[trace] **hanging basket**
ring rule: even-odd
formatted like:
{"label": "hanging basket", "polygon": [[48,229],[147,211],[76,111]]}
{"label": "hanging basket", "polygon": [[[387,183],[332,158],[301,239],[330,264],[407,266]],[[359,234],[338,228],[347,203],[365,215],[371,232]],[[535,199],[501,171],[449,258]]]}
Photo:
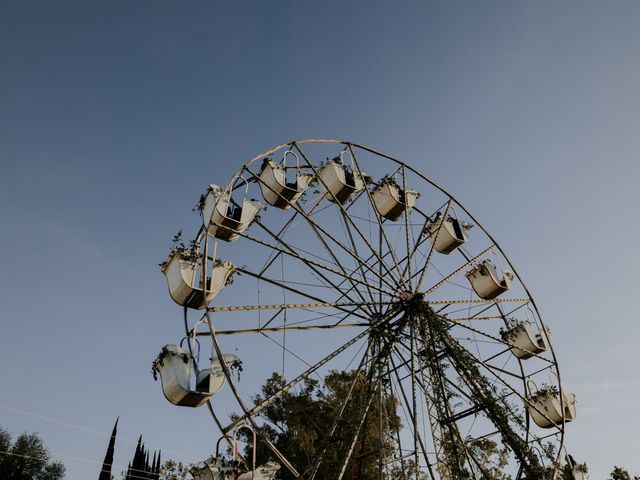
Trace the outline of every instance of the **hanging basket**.
{"label": "hanging basket", "polygon": [[241,205],[234,203],[229,192],[216,185],[210,185],[203,203],[202,211],[204,223],[207,227],[209,233],[215,237],[225,241],[231,242],[235,240],[239,237],[239,233],[244,233],[255,219],[256,215],[264,206],[258,200],[243,200]]}
{"label": "hanging basket", "polygon": [[511,346],[511,351],[518,359],[528,359],[547,350],[549,347],[546,336],[542,333],[535,333],[533,325],[527,321],[501,333],[502,338]]}
{"label": "hanging basket", "polygon": [[170,295],[174,302],[181,306],[196,309],[203,309],[208,302],[212,301],[227,283],[235,268],[231,262],[218,261],[214,264],[207,280],[207,291],[205,296],[202,288],[195,286],[200,260],[191,251],[173,251],[162,265],[161,270],[166,278]]}
{"label": "hanging basket", "polygon": [[[158,374],[161,380],[163,392],[168,401],[177,406],[199,407],[223,387],[225,380],[223,369],[218,359],[213,360],[209,368],[198,371],[193,357],[184,349],[176,345],[165,345],[153,364],[152,370],[155,378]],[[229,367],[236,367],[240,365],[238,357],[232,354],[227,354],[222,357]],[[195,377],[195,388],[192,387]]]}
{"label": "hanging basket", "polygon": [[513,280],[513,273],[505,269],[502,273],[502,277],[500,280],[496,267],[491,261],[487,259],[477,265],[465,274],[478,296],[483,299],[488,300],[493,299],[512,288]]}
{"label": "hanging basket", "polygon": [[336,202],[342,204],[348,200],[355,192],[362,190],[365,185],[363,175],[358,171],[354,171],[353,167],[342,164],[341,156],[335,159],[330,160],[318,171],[319,184],[326,197],[329,201]]}
{"label": "hanging basket", "polygon": [[192,357],[183,349],[176,345],[166,345],[162,350],[153,364],[153,369],[154,375],[159,374],[161,380],[163,392],[168,401],[175,405],[180,406],[198,407],[208,400],[212,394],[208,392],[198,392],[190,388],[191,379],[195,374],[196,367]]}
{"label": "hanging basket", "polygon": [[527,406],[528,411],[535,424],[542,428],[552,428],[560,424],[573,421],[576,417],[576,399],[575,394],[562,392],[562,397],[564,405],[564,409],[557,392],[549,390],[544,391],[540,391],[535,388],[536,392],[526,398]]}
{"label": "hanging basket", "polygon": [[307,188],[314,175],[303,173],[297,168],[294,182],[286,182],[286,165],[277,164],[272,160],[268,158],[263,161],[261,172],[259,179],[260,187],[264,198],[267,203],[275,207],[285,210],[289,210]]}
{"label": "hanging basket", "polygon": [[378,213],[383,217],[389,220],[394,221],[398,220],[403,213],[415,206],[419,193],[413,190],[403,190],[391,179],[383,179],[375,188],[371,194],[372,196],[374,205]]}
{"label": "hanging basket", "polygon": [[189,471],[193,478],[193,480],[233,480],[235,473],[235,462],[227,461],[223,458],[219,457],[209,457],[209,458],[192,466]]}
{"label": "hanging basket", "polygon": [[468,238],[467,234],[468,226],[462,224],[455,218],[449,215],[444,220],[439,211],[435,219],[426,228],[428,237],[434,248],[437,252],[448,255],[462,245],[467,242]]}

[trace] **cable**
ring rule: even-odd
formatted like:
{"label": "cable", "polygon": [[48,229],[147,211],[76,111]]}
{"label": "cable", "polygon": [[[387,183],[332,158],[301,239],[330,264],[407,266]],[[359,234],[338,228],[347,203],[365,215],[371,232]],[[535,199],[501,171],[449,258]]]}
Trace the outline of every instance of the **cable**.
{"label": "cable", "polygon": [[[1,408],[12,412],[17,413],[66,426],[87,432],[96,434],[110,439],[112,435],[110,432],[109,434],[83,427],[79,425],[66,422],[30,412],[14,408],[4,405],[0,405]],[[147,447],[159,450],[186,458],[198,461],[201,459],[184,453],[166,449],[156,445],[147,444]],[[138,440],[131,440],[126,438],[118,437],[118,440],[133,444],[137,444]]]}
{"label": "cable", "polygon": [[[28,455],[21,454],[17,454],[12,452],[0,450],[0,455],[7,455],[29,459],[39,460],[48,462],[52,459],[46,456],[40,456],[40,457]],[[74,457],[57,453],[58,452],[49,452],[54,456],[62,457],[71,458],[78,460],[93,463],[100,464],[103,462],[98,462],[94,460],[83,459],[79,457]],[[71,466],[88,470],[101,472],[105,470],[101,468],[90,467],[83,465],[64,463],[64,467]],[[148,479],[148,476],[129,475],[131,478]],[[148,473],[138,469],[128,469],[132,472],[137,472]],[[119,468],[123,466],[114,464],[109,466],[115,466]]]}

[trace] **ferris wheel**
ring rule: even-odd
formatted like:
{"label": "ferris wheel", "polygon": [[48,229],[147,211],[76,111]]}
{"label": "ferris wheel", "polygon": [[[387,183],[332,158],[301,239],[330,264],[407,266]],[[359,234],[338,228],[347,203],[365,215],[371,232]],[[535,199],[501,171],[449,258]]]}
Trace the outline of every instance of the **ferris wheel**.
{"label": "ferris wheel", "polygon": [[[343,141],[308,139],[280,145],[260,153],[242,165],[228,182],[210,186],[197,204],[203,222],[189,246],[177,241],[163,266],[171,298],[183,308],[185,337],[180,344],[165,346],[154,363],[154,375],[160,376],[165,397],[176,406],[206,406],[234,458],[217,454],[190,468],[194,479],[275,478],[478,479],[489,477],[485,445],[498,445],[501,470],[514,479],[555,478],[563,453],[565,424],[576,418],[576,398],[563,388],[550,333],[517,270],[491,235],[459,201],[409,164],[365,146]],[[311,385],[318,385],[333,402],[322,414],[322,422],[304,455],[287,450],[268,413],[277,403]],[[252,458],[244,459],[239,448],[243,441]],[[259,389],[270,378],[269,389]]]}

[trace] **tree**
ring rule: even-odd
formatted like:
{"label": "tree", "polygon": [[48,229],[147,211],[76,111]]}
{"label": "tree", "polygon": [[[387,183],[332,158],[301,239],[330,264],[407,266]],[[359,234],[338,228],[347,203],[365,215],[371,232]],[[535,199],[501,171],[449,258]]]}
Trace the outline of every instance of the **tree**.
{"label": "tree", "polygon": [[124,480],[136,480],[140,479],[151,480],[159,480],[161,466],[160,457],[160,452],[154,452],[153,458],[151,461],[149,453],[142,440],[142,435],[140,435],[136,448],[133,459],[129,464],[126,474],[124,476]]}
{"label": "tree", "polygon": [[[332,478],[339,471],[359,428],[362,432],[358,437],[352,457],[348,465],[344,478],[377,479],[379,458],[389,456],[391,452],[384,440],[398,433],[401,427],[400,419],[396,414],[397,400],[389,395],[382,395],[370,404],[368,412],[364,416],[364,407],[373,393],[373,383],[362,373],[332,371],[324,378],[324,387],[320,386],[317,380],[307,379],[302,383],[297,393],[286,392],[261,411],[260,416],[264,421],[259,432],[264,435],[297,466],[307,466],[311,472],[322,456],[316,478]],[[262,393],[254,398],[254,404],[259,404],[281,389],[287,381],[275,372],[262,387]],[[272,452],[258,442],[257,465],[278,460]],[[341,420],[328,439],[326,433],[332,430],[333,419],[339,416],[342,408]],[[293,478],[287,469],[283,468],[278,476],[284,480]],[[244,456],[251,459],[252,449],[249,441]],[[239,433],[243,440],[247,441],[251,438],[245,430]],[[352,385],[351,400],[346,402]],[[380,422],[384,427],[380,436]],[[361,418],[366,419],[360,428]]]}
{"label": "tree", "polygon": [[[356,372],[332,371],[325,378],[323,387],[315,379],[306,379],[296,393],[290,391],[282,394],[260,412],[260,417],[264,422],[259,429],[296,466],[313,466],[319,455],[323,454],[323,461],[315,478],[333,478],[339,470],[362,417],[362,409],[371,395],[373,383],[362,374],[356,379]],[[361,480],[378,479],[380,452],[388,460],[391,453],[390,445],[380,444],[379,401],[373,401],[367,415],[359,438],[344,478],[357,478]],[[482,467],[485,480],[511,480],[510,476],[503,472],[509,461],[509,454],[507,448],[488,438],[469,441],[469,448]],[[387,394],[382,397],[383,436],[390,444],[403,426],[396,414],[398,403],[396,398]],[[418,472],[413,459],[406,459],[402,464],[396,463],[391,470],[389,479],[427,479],[427,474]],[[253,398],[255,406],[271,397],[286,384],[285,379],[275,372],[263,385],[261,394]],[[343,405],[353,382],[355,387],[342,415],[342,419],[333,436],[327,440],[326,433],[330,431],[334,419]],[[257,461],[259,466],[270,460],[278,461],[271,451],[258,442]],[[293,478],[284,467],[278,476],[284,480]],[[249,444],[245,451],[245,458],[251,458],[252,450]],[[251,438],[244,430],[239,435],[246,442]]]}
{"label": "tree", "polygon": [[631,477],[628,471],[627,470],[617,466],[615,466],[613,471],[610,474],[610,479],[608,480],[640,480],[640,477],[637,476]]}
{"label": "tree", "polygon": [[469,448],[473,456],[482,466],[488,479],[493,480],[510,480],[511,476],[504,473],[504,469],[507,465],[509,460],[509,454],[507,448],[499,448],[498,443],[488,438],[481,438],[469,442]]}
{"label": "tree", "polygon": [[113,429],[103,463],[103,464],[98,480],[110,480],[114,477],[111,475],[114,456],[115,444],[117,433],[118,418],[115,423]]}
{"label": "tree", "polygon": [[12,443],[11,435],[0,426],[0,477],[4,480],[59,480],[64,478],[65,468],[61,462],[50,461],[50,454],[41,438],[35,433],[22,433]]}
{"label": "tree", "polygon": [[181,462],[177,462],[173,460],[167,460],[162,466],[160,470],[160,480],[181,480],[184,478],[184,474],[186,470],[185,466]]}

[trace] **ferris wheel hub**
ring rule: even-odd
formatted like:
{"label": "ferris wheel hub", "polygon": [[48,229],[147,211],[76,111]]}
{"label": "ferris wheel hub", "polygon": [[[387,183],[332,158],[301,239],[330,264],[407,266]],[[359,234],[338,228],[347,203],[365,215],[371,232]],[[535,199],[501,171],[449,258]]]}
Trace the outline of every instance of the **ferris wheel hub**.
{"label": "ferris wheel hub", "polygon": [[422,292],[402,291],[398,293],[399,298],[408,306],[424,301],[425,294]]}

